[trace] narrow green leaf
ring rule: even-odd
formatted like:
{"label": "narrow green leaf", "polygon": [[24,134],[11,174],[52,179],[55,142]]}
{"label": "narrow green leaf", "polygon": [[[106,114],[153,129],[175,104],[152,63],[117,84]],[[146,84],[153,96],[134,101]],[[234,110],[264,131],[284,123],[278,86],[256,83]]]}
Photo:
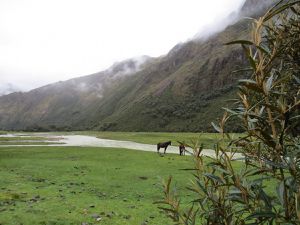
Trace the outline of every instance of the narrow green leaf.
{"label": "narrow green leaf", "polygon": [[214,123],[212,121],[211,124],[216,131],[220,133],[221,133],[221,128]]}
{"label": "narrow green leaf", "polygon": [[298,15],[300,15],[300,12],[298,11],[293,7],[291,7],[291,9],[293,12],[294,13]]}
{"label": "narrow green leaf", "polygon": [[265,211],[267,212],[255,212],[250,215],[245,219],[249,220],[259,218],[276,218],[276,214],[274,212],[270,211]]}
{"label": "narrow green leaf", "polygon": [[280,13],[288,8],[289,8],[294,5],[300,3],[300,1],[296,1],[288,4],[284,4],[284,5],[269,13],[269,15],[264,18],[263,22],[266,22],[267,21],[276,15]]}
{"label": "narrow green leaf", "polygon": [[293,75],[293,77],[298,84],[300,84],[300,80],[297,76]]}
{"label": "narrow green leaf", "polygon": [[157,207],[160,209],[166,211],[171,212],[175,214],[177,213],[176,210],[171,209],[163,207]]}
{"label": "narrow green leaf", "polygon": [[234,41],[230,41],[232,42],[225,43],[225,45],[240,44],[253,45],[253,42],[246,40],[236,40]]}
{"label": "narrow green leaf", "polygon": [[224,183],[221,178],[217,176],[210,173],[207,173],[203,174],[203,175],[214,181],[218,183],[224,184]]}
{"label": "narrow green leaf", "polygon": [[234,73],[247,72],[254,70],[250,67],[248,68],[240,69],[232,71],[231,73],[233,74]]}
{"label": "narrow green leaf", "polygon": [[239,83],[249,83],[256,84],[256,81],[248,79],[241,79],[240,78]]}
{"label": "narrow green leaf", "polygon": [[277,187],[276,189],[277,191],[278,198],[282,206],[284,206],[284,181],[282,181]]}
{"label": "narrow green leaf", "polygon": [[224,110],[234,115],[238,114],[238,113],[230,109],[226,108],[223,107]]}
{"label": "narrow green leaf", "polygon": [[257,92],[264,93],[262,89],[258,86],[256,82],[252,80],[239,80],[240,85],[245,86],[247,88]]}
{"label": "narrow green leaf", "polygon": [[271,89],[273,82],[273,73],[268,79],[266,83],[266,90],[268,93]]}
{"label": "narrow green leaf", "polygon": [[207,193],[207,189],[203,186],[205,185],[202,185],[200,181],[197,181],[197,184],[206,195]]}
{"label": "narrow green leaf", "polygon": [[254,71],[256,71],[256,64],[255,59],[251,56],[250,51],[244,44],[242,44],[242,48],[243,48],[245,52],[250,64]]}
{"label": "narrow green leaf", "polygon": [[270,56],[271,54],[270,50],[268,49],[266,49],[266,47],[256,45],[257,48],[266,54]]}

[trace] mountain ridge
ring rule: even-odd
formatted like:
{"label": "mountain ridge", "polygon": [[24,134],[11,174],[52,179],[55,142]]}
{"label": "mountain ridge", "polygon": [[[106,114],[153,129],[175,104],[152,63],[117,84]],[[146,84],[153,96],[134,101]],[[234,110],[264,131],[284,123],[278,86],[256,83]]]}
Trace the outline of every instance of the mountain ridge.
{"label": "mountain ridge", "polygon": [[[221,106],[229,105],[226,101],[234,96],[236,83],[240,76],[232,75],[232,71],[245,65],[246,60],[238,46],[223,46],[226,42],[236,39],[243,39],[249,36],[250,21],[241,20],[229,26],[223,31],[213,35],[208,40],[192,40],[175,46],[166,55],[156,58],[152,58],[145,56],[138,60],[130,59],[115,64],[105,71],[44,86],[25,93],[16,93],[0,97],[0,129],[7,130],[31,130],[36,131],[45,130],[85,130],[89,129],[100,130],[145,131],[211,131],[210,122],[222,114]],[[233,124],[232,129],[239,129]],[[251,0],[252,4],[257,1]]]}

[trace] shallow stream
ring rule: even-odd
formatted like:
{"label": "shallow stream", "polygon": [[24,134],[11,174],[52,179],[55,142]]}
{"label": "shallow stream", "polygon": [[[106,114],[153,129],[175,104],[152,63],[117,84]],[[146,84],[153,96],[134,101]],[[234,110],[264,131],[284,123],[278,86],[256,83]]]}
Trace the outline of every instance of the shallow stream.
{"label": "shallow stream", "polygon": [[[51,141],[47,141],[48,145],[3,145],[0,147],[23,146],[73,146],[96,147],[102,147],[119,148],[123,148],[137,150],[146,151],[157,152],[157,148],[156,145],[144,144],[134,142],[130,141],[123,141],[117,140],[103,139],[91,136],[81,135],[54,135],[47,133],[36,133],[31,136],[38,137],[44,137],[53,139],[57,140],[54,142],[60,142],[60,144],[51,144],[50,145]],[[166,153],[179,154],[179,150],[178,146],[168,146]],[[18,137],[22,136],[31,137],[27,133],[23,134],[17,133],[19,134],[10,134],[0,135],[0,137]],[[202,155],[211,156],[211,157],[215,156],[215,152],[210,149],[205,149],[202,151]],[[241,158],[244,157],[240,154],[236,154],[234,158]],[[187,148],[188,152],[192,152],[192,149]],[[164,149],[160,149],[160,153],[163,153]]]}

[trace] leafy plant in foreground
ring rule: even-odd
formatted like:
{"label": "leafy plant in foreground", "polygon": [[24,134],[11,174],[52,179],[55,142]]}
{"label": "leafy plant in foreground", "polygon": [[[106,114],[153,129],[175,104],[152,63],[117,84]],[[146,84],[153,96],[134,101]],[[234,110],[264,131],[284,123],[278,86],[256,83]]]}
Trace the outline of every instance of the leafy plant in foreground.
{"label": "leafy plant in foreground", "polygon": [[[172,191],[171,178],[164,184],[164,199],[160,201],[161,207],[173,220],[177,224],[224,224],[300,224],[300,142],[299,133],[300,121],[299,117],[300,105],[300,1],[280,1],[263,16],[253,21],[251,40],[237,40],[227,44],[241,44],[249,61],[250,67],[245,70],[252,74],[250,79],[240,80],[239,85],[238,100],[234,109],[226,109],[224,116],[218,125],[213,124],[214,128],[223,134],[223,138],[215,147],[215,156],[205,160],[197,143],[193,143],[195,165],[193,170],[194,178],[189,190],[193,192],[195,197],[188,209],[183,209],[179,196]],[[224,132],[226,122],[233,117],[237,117],[246,133],[243,137],[237,139]],[[240,156],[236,153],[237,151],[244,153]],[[230,140],[230,145],[223,144]]]}

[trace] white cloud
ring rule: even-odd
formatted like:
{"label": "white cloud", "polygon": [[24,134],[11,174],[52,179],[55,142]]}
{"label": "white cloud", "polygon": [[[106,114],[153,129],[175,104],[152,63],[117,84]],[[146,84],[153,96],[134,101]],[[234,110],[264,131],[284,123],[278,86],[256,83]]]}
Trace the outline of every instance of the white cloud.
{"label": "white cloud", "polygon": [[165,53],[178,43],[192,37],[203,27],[218,21],[240,7],[244,0],[217,0],[213,1],[201,0],[0,0],[0,83],[12,83],[27,90],[51,82],[59,81],[100,71],[110,66],[113,62],[140,55],[158,56]]}

